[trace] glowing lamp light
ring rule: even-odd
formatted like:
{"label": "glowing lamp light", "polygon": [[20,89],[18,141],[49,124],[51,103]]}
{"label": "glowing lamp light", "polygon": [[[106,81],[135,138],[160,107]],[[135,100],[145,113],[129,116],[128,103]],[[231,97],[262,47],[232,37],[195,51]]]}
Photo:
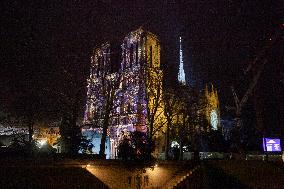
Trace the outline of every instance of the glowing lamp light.
{"label": "glowing lamp light", "polygon": [[43,139],[44,140],[40,140],[38,143],[40,148],[47,144],[47,140]]}
{"label": "glowing lamp light", "polygon": [[171,146],[172,148],[175,147],[179,148],[179,143],[176,141],[172,141]]}

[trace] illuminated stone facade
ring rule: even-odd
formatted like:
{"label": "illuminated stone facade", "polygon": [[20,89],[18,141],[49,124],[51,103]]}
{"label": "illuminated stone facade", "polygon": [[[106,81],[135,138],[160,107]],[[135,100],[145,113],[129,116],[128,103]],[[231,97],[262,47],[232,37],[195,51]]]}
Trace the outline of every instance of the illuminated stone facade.
{"label": "illuminated stone facade", "polygon": [[[201,112],[206,119],[208,124],[206,124],[210,127],[205,129],[209,131],[212,129],[213,130],[218,130],[219,127],[220,129],[220,115],[219,102],[217,90],[213,87],[213,84],[208,85],[206,84],[205,88],[199,92],[201,93],[200,104],[202,107]],[[180,55],[179,62],[179,66],[178,81],[181,85],[193,87],[195,86],[190,84],[194,83],[196,82],[190,81],[191,82],[186,82],[186,75],[188,79],[193,77],[185,74],[184,67],[183,52],[182,39],[180,36],[179,41],[179,57]],[[194,74],[191,71],[190,74]]]}
{"label": "illuminated stone facade", "polygon": [[210,88],[206,85],[204,93],[206,102],[205,107],[205,113],[206,119],[208,122],[210,126],[210,129],[214,130],[218,130],[220,127],[220,115],[219,102],[217,90],[214,88],[212,84]]}
{"label": "illuminated stone facade", "polygon": [[179,41],[179,67],[178,80],[181,84],[186,85],[185,74],[183,62],[183,54],[182,43],[182,39],[180,36]]}
{"label": "illuminated stone facade", "polygon": [[[95,49],[91,58],[91,63],[90,76],[87,81],[87,100],[84,118],[84,124],[89,126],[84,128],[84,132],[91,130],[96,133],[101,133],[101,127],[100,118],[104,111],[104,106],[107,101],[105,93],[110,91],[102,91],[108,85],[114,85],[107,89],[113,90],[114,95],[108,130],[108,134],[110,143],[110,148],[106,150],[107,158],[115,158],[117,154],[116,149],[120,140],[129,132],[139,131],[146,133],[150,132],[149,127],[150,121],[156,128],[158,124],[162,124],[164,114],[160,112],[163,111],[163,104],[161,103],[162,95],[162,80],[163,74],[160,68],[160,45],[159,41],[155,35],[140,28],[128,34],[123,40],[119,48],[114,49],[110,43],[106,43]],[[154,135],[158,137],[158,131]],[[93,144],[97,146],[100,144]]]}

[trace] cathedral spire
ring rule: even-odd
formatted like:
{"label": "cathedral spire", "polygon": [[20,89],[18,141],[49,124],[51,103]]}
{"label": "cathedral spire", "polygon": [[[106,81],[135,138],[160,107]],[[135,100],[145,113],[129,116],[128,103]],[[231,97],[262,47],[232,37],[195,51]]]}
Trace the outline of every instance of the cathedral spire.
{"label": "cathedral spire", "polygon": [[179,37],[179,56],[180,54],[179,63],[179,67],[178,80],[181,84],[186,85],[185,75],[183,63],[183,58],[182,43],[182,39],[183,38]]}

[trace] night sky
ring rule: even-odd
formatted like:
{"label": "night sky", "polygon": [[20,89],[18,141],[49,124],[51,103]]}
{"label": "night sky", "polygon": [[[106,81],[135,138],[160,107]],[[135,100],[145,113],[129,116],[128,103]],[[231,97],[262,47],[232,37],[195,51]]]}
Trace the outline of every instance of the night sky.
{"label": "night sky", "polygon": [[[63,105],[70,104],[76,93],[80,95],[82,113],[86,94],[86,79],[88,75],[92,48],[106,41],[121,41],[124,35],[140,26],[158,35],[162,46],[162,64],[165,71],[166,83],[176,80],[178,71],[178,37],[182,36],[184,40],[185,68],[187,76],[193,79],[202,86],[206,83],[212,83],[217,87],[221,104],[221,114],[225,117],[230,115],[224,107],[233,103],[230,87],[233,84],[241,95],[244,90],[250,76],[243,76],[243,71],[272,33],[279,28],[283,21],[283,4],[278,0],[255,1],[228,0],[212,1],[180,1],[176,0],[160,1],[113,1],[109,0],[101,1],[94,0],[90,1],[13,1],[1,1],[1,25],[0,29],[1,45],[0,60],[1,64],[0,75],[0,106],[6,110],[20,114],[32,111],[37,113],[46,120],[55,120],[61,117],[64,111]],[[284,120],[282,111],[284,103],[282,97],[284,93],[283,46],[283,38],[281,36],[267,56],[269,61],[261,78],[259,89],[265,112],[273,109],[277,126]]]}

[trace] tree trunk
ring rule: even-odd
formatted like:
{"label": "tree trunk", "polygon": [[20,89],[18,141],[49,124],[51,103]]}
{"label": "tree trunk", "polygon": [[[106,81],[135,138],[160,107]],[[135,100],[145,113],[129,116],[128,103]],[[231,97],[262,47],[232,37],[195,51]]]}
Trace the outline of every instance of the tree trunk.
{"label": "tree trunk", "polygon": [[170,144],[168,143],[170,143],[169,139],[170,131],[169,129],[171,128],[170,125],[170,123],[167,124],[166,138],[165,153],[165,160],[168,160],[169,158],[169,154]]}
{"label": "tree trunk", "polygon": [[180,143],[180,147],[179,160],[183,160],[183,133],[182,132],[184,131],[179,128],[179,133]]}
{"label": "tree trunk", "polygon": [[72,126],[76,126],[76,124],[78,116],[78,107],[80,98],[79,96],[79,92],[78,90],[75,96],[75,98],[72,108],[72,121],[71,119],[72,123],[71,122]]}
{"label": "tree trunk", "polygon": [[80,91],[78,90],[75,95],[75,100],[74,100],[72,105],[72,109],[71,113],[72,113],[70,121],[70,125],[69,126],[71,130],[72,134],[71,135],[70,147],[70,151],[69,151],[72,156],[75,156],[79,151],[79,146],[81,142],[81,138],[78,138],[78,130],[77,130],[79,126],[77,126],[78,111],[79,99],[80,101],[79,93]]}
{"label": "tree trunk", "polygon": [[105,145],[106,141],[107,133],[109,118],[109,113],[106,113],[103,125],[103,130],[101,140],[99,155],[104,159],[106,158],[105,149]]}
{"label": "tree trunk", "polygon": [[31,144],[33,140],[34,129],[33,128],[33,123],[32,119],[29,119],[28,121],[28,125],[29,139],[29,144]]}
{"label": "tree trunk", "polygon": [[182,161],[183,159],[183,142],[181,138],[180,143],[180,151],[179,160]]}
{"label": "tree trunk", "polygon": [[194,153],[193,160],[195,164],[199,164],[200,160],[200,153],[199,155],[200,149],[200,135],[195,134],[194,136],[193,145],[193,149]]}
{"label": "tree trunk", "polygon": [[149,127],[149,134],[148,132],[149,136],[149,140],[152,144],[153,140],[153,131],[154,127],[153,129],[154,125],[154,122],[153,124],[154,120],[152,119],[149,125],[150,129]]}

